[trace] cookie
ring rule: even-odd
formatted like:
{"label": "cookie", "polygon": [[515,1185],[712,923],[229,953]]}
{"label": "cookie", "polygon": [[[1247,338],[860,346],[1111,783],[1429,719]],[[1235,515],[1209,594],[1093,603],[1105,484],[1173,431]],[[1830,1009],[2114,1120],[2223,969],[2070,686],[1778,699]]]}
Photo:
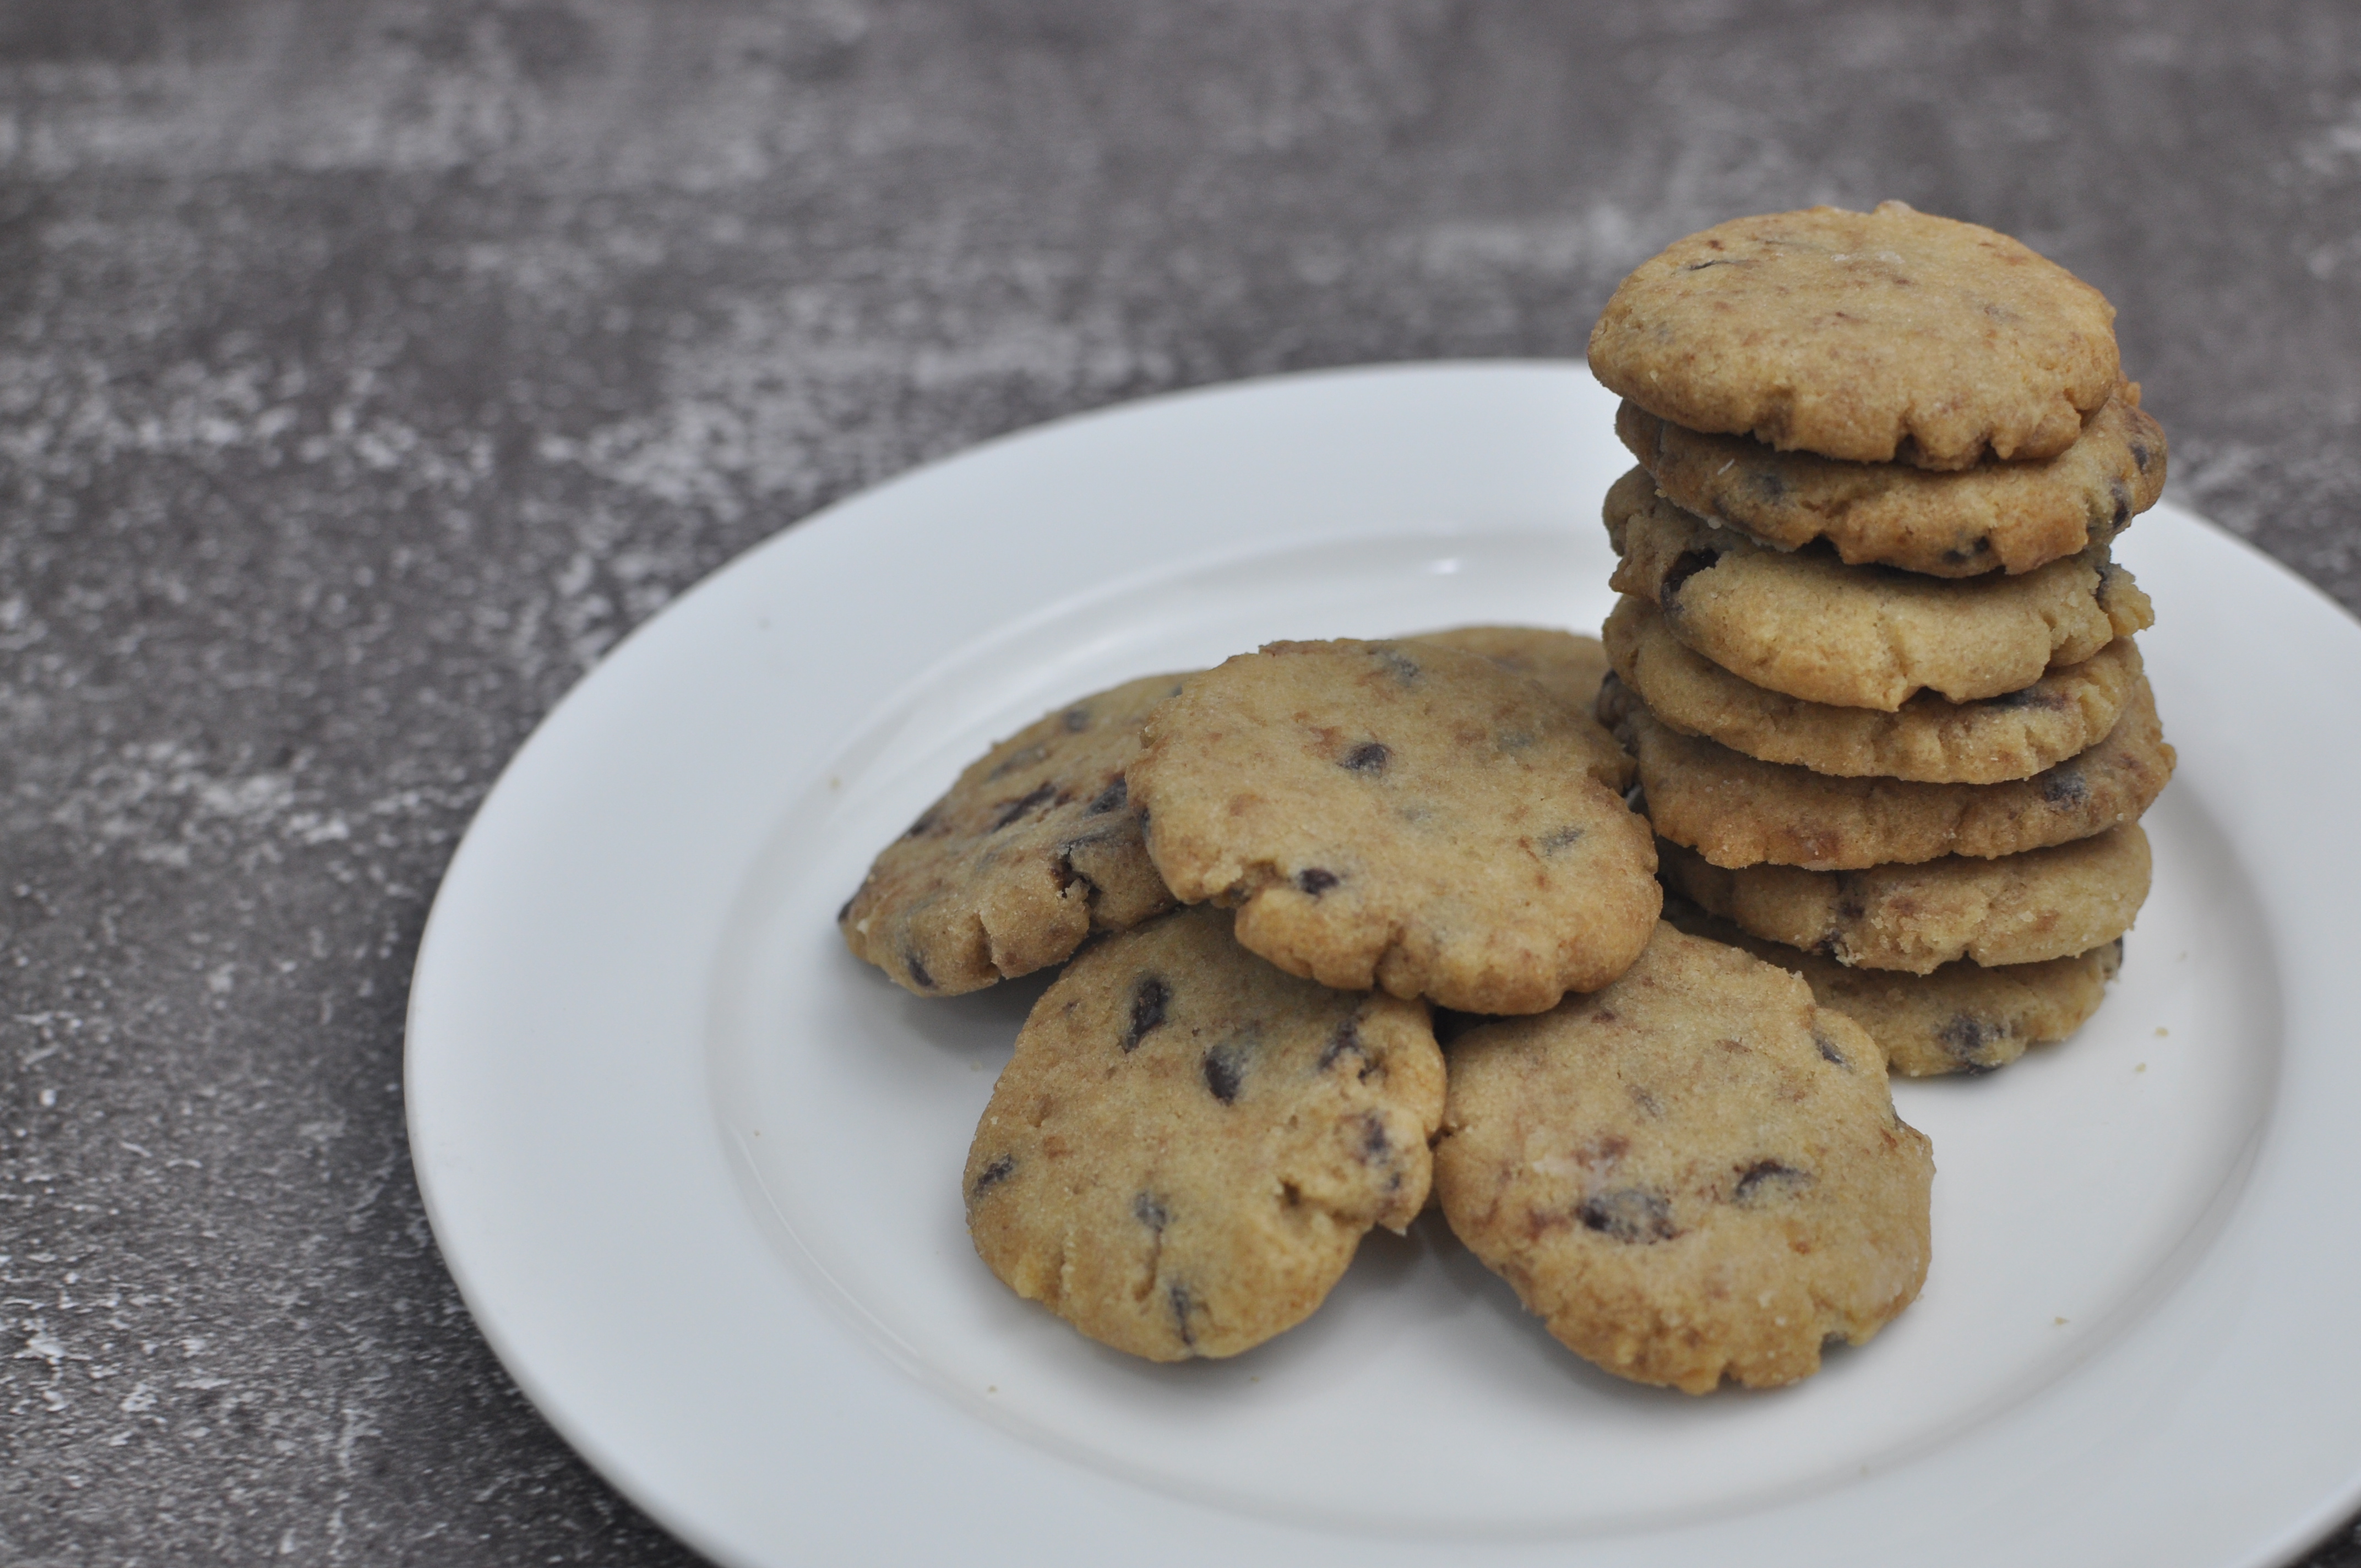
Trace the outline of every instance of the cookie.
{"label": "cookie", "polygon": [[[1610,669],[1603,645],[1598,639],[1556,629],[1499,625],[1477,625],[1417,635],[1405,639],[1480,654],[1504,668],[1534,680],[1585,716],[1593,715],[1600,684]],[[1592,775],[1620,794],[1629,789],[1637,773],[1630,753],[1605,736],[1586,727],[1583,732],[1595,756],[1587,767]]]}
{"label": "cookie", "polygon": [[1237,940],[1286,970],[1345,989],[1377,987],[1461,1010],[1490,1014],[1538,1013],[1570,990],[1592,990],[1620,974],[1644,945],[1660,904],[1648,828],[1626,808],[1614,786],[1631,765],[1592,718],[1478,654],[1422,641],[1276,642],[1195,677],[1149,720],[1144,751],[1129,772],[1133,798],[1148,811],[1148,851],[1177,896],[1238,907]]}
{"label": "cookie", "polygon": [[2143,830],[2134,822],[2088,839],[1989,861],[1954,856],[1914,865],[1882,865],[1852,872],[1817,872],[1771,864],[1727,871],[1669,841],[1659,844],[1666,883],[1672,889],[1756,937],[1818,953],[1848,966],[1925,974],[1960,958],[1989,967],[2042,961],[2090,951],[2117,938],[2129,928],[2149,889],[2150,850]]}
{"label": "cookie", "polygon": [[1226,912],[1188,909],[1096,944],[1076,959],[1035,1004],[979,1124],[963,1175],[967,1221],[978,1254],[1001,1280],[1103,1343],[1157,1361],[1236,1354],[1302,1321],[1325,1299],[1371,1225],[1402,1231],[1423,1206],[1431,1179],[1428,1146],[1442,1112],[1445,1071],[1422,1004],[1381,994],[1337,992],[1283,973],[1235,946]]}
{"label": "cookie", "polygon": [[1664,628],[1684,644],[1753,685],[1817,703],[1894,711],[1923,688],[1956,704],[2022,690],[2050,670],[2085,661],[2116,638],[2146,629],[2154,620],[2148,598],[2103,546],[2020,576],[1992,575],[1959,582],[1841,563],[1822,550],[1779,553],[1733,529],[1713,526],[1661,498],[1645,469],[1632,469],[1609,491],[1604,521],[1620,559],[1610,586],[1656,604]]}
{"label": "cookie", "polygon": [[2028,777],[2096,745],[2119,721],[2142,670],[2135,639],[2119,638],[2081,663],[2054,670],[2021,691],[1961,705],[1923,693],[1893,713],[1808,702],[1752,685],[1688,648],[1664,628],[1654,605],[1625,595],[1607,620],[1602,637],[1617,674],[1664,723],[1686,733],[1702,735],[1757,759],[1840,776],[1876,776],[1932,783],[1991,784]]}
{"label": "cookie", "polygon": [[1821,871],[1855,870],[1893,862],[1916,863],[1951,855],[1990,859],[2086,838],[2139,817],[2169,782],[2175,762],[2143,675],[2115,728],[2096,746],[2025,780],[1991,784],[1926,784],[1872,777],[1832,777],[1791,765],[1763,762],[1699,737],[1686,736],[1659,722],[1616,677],[1601,692],[1598,716],[1636,755],[1645,810],[1659,835],[1695,850],[1716,866],[1733,869],[1766,862]]}
{"label": "cookie", "polygon": [[1682,239],[1634,270],[1617,289],[1589,338],[1590,367],[1606,386],[1656,415],[1694,431],[1747,434],[1773,447],[1859,462],[1901,461],[1950,472],[1984,458],[2042,459],[2065,452],[2122,380],[2111,306],[2099,291],[2006,235],[1886,202],[1867,214],[1826,207],[1734,220]]}
{"label": "cookie", "polygon": [[1179,690],[1182,676],[1165,674],[1132,681],[1060,708],[993,747],[874,861],[861,887],[839,913],[839,926],[853,953],[915,993],[942,995],[969,992],[1061,961],[1093,932],[1122,931],[1175,905],[1146,852],[1140,810],[1129,798],[1126,772],[1138,752],[1141,726],[1150,709]]}
{"label": "cookie", "polygon": [[2070,447],[2051,459],[2011,462],[1989,459],[1957,473],[1935,474],[1903,464],[1861,464],[1775,450],[1748,437],[1685,430],[1627,400],[1618,411],[1616,432],[1668,499],[1691,512],[1740,528],[1776,548],[1794,549],[1823,538],[1848,565],[1879,564],[1943,577],[1976,576],[1995,570],[2018,575],[2110,542],[2160,497],[2167,475],[2167,442],[2157,422],[2137,406],[2138,388],[2127,383],[2093,415]]}
{"label": "cookie", "polygon": [[2121,968],[2124,943],[2120,938],[2089,952],[2039,962],[1988,968],[1963,960],[1945,964],[1924,975],[1845,967],[1832,959],[1755,938],[1676,897],[1668,899],[1664,918],[1692,935],[1734,946],[1804,978],[1818,1004],[1847,1015],[1868,1031],[1883,1051],[1889,1071],[1913,1077],[1986,1073],[2020,1058],[2031,1045],[2066,1040],[2099,1008],[2106,986]]}
{"label": "cookie", "polygon": [[1879,1048],[1852,1021],[1817,1005],[1801,980],[1747,954],[1661,926],[1641,959],[1617,983],[1537,1017],[1488,1023],[1455,1042],[1434,1179],[1450,1227],[1570,1349],[1616,1376],[1703,1394],[1726,1379],[1756,1387],[1787,1384],[1816,1372],[1828,1337],[1861,1343],[1916,1297],[1927,1269],[1932,1162],[1927,1140],[1894,1114]]}

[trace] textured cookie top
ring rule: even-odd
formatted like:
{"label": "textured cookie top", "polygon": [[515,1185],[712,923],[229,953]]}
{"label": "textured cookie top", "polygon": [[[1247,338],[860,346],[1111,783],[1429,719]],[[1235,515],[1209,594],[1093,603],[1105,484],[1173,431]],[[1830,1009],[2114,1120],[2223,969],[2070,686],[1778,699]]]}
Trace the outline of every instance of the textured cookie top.
{"label": "textured cookie top", "polygon": [[859,890],[840,913],[839,925],[852,951],[911,992],[944,995],[971,991],[1060,961],[1094,931],[1122,930],[1174,904],[1145,851],[1139,809],[1129,800],[1126,771],[1138,752],[1141,727],[1149,710],[1180,689],[1180,675],[1158,675],[1129,682],[1051,713],[990,749],[897,840],[879,854]]}
{"label": "textured cookie top", "polygon": [[2136,641],[2121,637],[2081,663],[2053,670],[2027,688],[1971,703],[1955,704],[1924,692],[1893,713],[1809,702],[1751,685],[1693,651],[1670,633],[1652,603],[1625,595],[1604,624],[1604,641],[1617,674],[1664,723],[1686,733],[1703,735],[1761,761],[1795,764],[1831,775],[1886,777],[1936,783],[1992,784],[2031,776],[2094,745],[2116,725],[2142,669]]}
{"label": "textured cookie top", "polygon": [[1819,955],[1762,940],[1675,896],[1667,898],[1664,918],[1686,932],[1742,949],[1804,978],[1818,1003],[1860,1023],[1884,1052],[1889,1072],[1913,1077],[1987,1073],[2020,1058],[2031,1045],[2066,1040],[2096,1011],[2124,959],[2121,938],[2086,953],[2034,963],[1987,967],[1962,960],[1944,964],[1926,975],[1847,967]]}
{"label": "textured cookie top", "polygon": [[1580,712],[1591,712],[1600,683],[1610,668],[1603,644],[1596,638],[1556,629],[1500,625],[1477,625],[1417,635],[1410,640],[1480,654],[1507,669],[1533,679]]}
{"label": "textured cookie top", "polygon": [[1817,1371],[1828,1335],[1861,1343],[1916,1296],[1927,1269],[1932,1162],[1927,1140],[1894,1114],[1878,1047],[1853,1022],[1817,1006],[1803,981],[1743,953],[1661,926],[1641,959],[1615,984],[1539,1016],[1483,1025],[1455,1041],[1434,1179],[1451,1227],[1573,1351],[1620,1376],[1704,1393],[1726,1378],[1754,1387],[1786,1384]]}
{"label": "textured cookie top", "polygon": [[1846,565],[1823,550],[1780,553],[1729,527],[1716,527],[1661,498],[1645,469],[1633,469],[1609,491],[1604,521],[1620,559],[1610,586],[1656,603],[1665,629],[1687,646],[1754,685],[1813,702],[1894,712],[1923,688],[1957,703],[1982,699],[2028,687],[2052,667],[2079,663],[2115,639],[2146,629],[2154,620],[2148,598],[2103,546],[2023,575],[1947,581],[1883,568]]}
{"label": "textured cookie top", "polygon": [[2024,572],[2111,541],[2159,499],[2167,477],[2167,445],[2162,429],[2137,405],[2138,387],[2126,383],[2087,423],[2068,449],[2048,460],[2010,462],[1990,459],[1956,473],[1929,473],[1909,465],[1851,463],[1801,452],[1783,453],[1748,437],[1686,431],[1627,400],[1617,412],[1617,433],[1667,496],[1686,510],[1738,527],[1779,548],[1795,548],[1822,538],[1849,564],[1878,564],[1948,578]]}
{"label": "textured cookie top", "polygon": [[1618,678],[1610,678],[1599,700],[1599,715],[1636,755],[1646,812],[1659,835],[1698,852],[1715,865],[1731,869],[1767,862],[1826,871],[1925,861],[1953,854],[1989,859],[2086,838],[2141,817],[2169,780],[2176,758],[2164,738],[2144,675],[2114,729],[2097,745],[2026,779],[1989,784],[1915,783],[1879,777],[1837,777],[1754,759],[1700,737],[1684,735],[1657,720]]}
{"label": "textured cookie top", "polygon": [[1643,947],[1660,905],[1649,832],[1615,793],[1631,764],[1596,722],[1536,684],[1471,652],[1414,641],[1278,642],[1195,677],[1150,720],[1146,751],[1129,773],[1134,797],[1149,811],[1148,852],[1178,897],[1238,905],[1237,939],[1287,970],[1345,988],[1378,987],[1472,1013],[1532,1013],[1613,979]]}
{"label": "textured cookie top", "polygon": [[1422,1207],[1430,1184],[1428,1144],[1440,1118],[1445,1071],[1422,1004],[1377,993],[1340,993],[1283,973],[1235,946],[1226,912],[1199,907],[1109,938],[1080,955],[1035,1005],[976,1131],[963,1177],[969,1228],[980,1255],[1001,1279],[1099,1342],[1155,1360],[1235,1354],[1300,1321],[1321,1303],[1372,1224],[1401,1231]]}
{"label": "textured cookie top", "polygon": [[2121,380],[2111,304],[2095,290],[2006,235],[1886,202],[1868,214],[1825,207],[1733,220],[1678,241],[1623,280],[1590,335],[1589,363],[1602,383],[1651,412],[1691,430],[1749,435],[1773,447],[1861,462],[1905,461],[1929,469],[1960,470],[1985,456],[2047,459],[2065,450]]}
{"label": "textured cookie top", "polygon": [[2136,822],[2070,843],[1991,860],[1951,857],[1914,865],[1886,864],[1852,872],[1816,872],[1770,864],[1727,871],[1669,841],[1662,846],[1665,881],[1674,890],[1757,937],[1822,954],[1847,965],[1924,974],[1959,959],[1991,967],[2036,962],[2087,952],[2128,931],[2149,889],[2150,846]]}

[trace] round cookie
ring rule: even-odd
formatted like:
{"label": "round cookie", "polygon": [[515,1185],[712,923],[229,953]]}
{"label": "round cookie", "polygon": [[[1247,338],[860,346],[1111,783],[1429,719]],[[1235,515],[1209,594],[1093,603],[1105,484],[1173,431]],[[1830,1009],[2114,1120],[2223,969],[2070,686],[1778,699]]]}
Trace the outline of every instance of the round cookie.
{"label": "round cookie", "polygon": [[1927,1272],[1932,1161],[1927,1139],[1894,1114],[1879,1049],[1854,1022],[1816,1005],[1802,981],[1745,953],[1663,927],[1622,980],[1540,1016],[1488,1023],[1455,1041],[1434,1180],[1451,1229],[1577,1354],[1622,1377],[1704,1394],[1727,1379],[1750,1387],[1783,1386],[1816,1372],[1828,1337],[1861,1343],[1916,1297]]}
{"label": "round cookie", "polygon": [[1180,690],[1182,675],[1164,674],[1131,681],[1060,709],[1002,741],[962,772],[951,788],[877,857],[858,891],[839,913],[839,926],[854,954],[919,994],[948,995],[969,992],[1061,961],[1094,932],[1125,930],[1175,903],[1146,853],[1140,808],[1129,799],[1126,772],[1139,751],[1141,728],[1150,709]]}
{"label": "round cookie", "polygon": [[1819,953],[1848,966],[1925,974],[1960,958],[1989,967],[2044,961],[2088,951],[2120,938],[2130,927],[2150,886],[2150,850],[2142,828],[2134,822],[2070,843],[1987,861],[1956,856],[1913,865],[1882,865],[1853,872],[1817,872],[1770,864],[1727,871],[1667,840],[1659,846],[1669,887],[1756,937]]}
{"label": "round cookie", "polygon": [[1628,594],[1621,598],[1601,630],[1614,670],[1664,723],[1683,732],[1702,735],[1761,761],[1792,764],[1836,776],[1878,776],[1930,783],[1992,784],[2029,777],[2097,744],[2117,724],[2143,670],[2135,640],[2121,637],[2081,663],[2052,671],[2020,691],[1961,705],[1923,693],[1893,713],[1812,703],[1752,685],[1694,652],[1671,634],[1653,604]]}
{"label": "round cookie", "polygon": [[2117,638],[2146,629],[2154,620],[2148,598],[2103,546],[2021,576],[1948,581],[1879,568],[1847,566],[1823,551],[1780,553],[1731,528],[1716,527],[1661,499],[1645,469],[1632,469],[1609,491],[1604,520],[1620,560],[1610,586],[1656,604],[1665,628],[1686,646],[1753,685],[1813,702],[1893,712],[1924,688],[1957,704],[2022,690],[2051,669],[2081,663]]}
{"label": "round cookie", "polygon": [[1401,1232],[1424,1205],[1430,1180],[1429,1142],[1442,1113],[1445,1071],[1422,1004],[1381,994],[1337,992],[1285,974],[1235,946],[1224,911],[1190,908],[1097,944],[1077,958],[1035,1004],[980,1122],[963,1174],[967,1222],[979,1255],[1018,1295],[1038,1301],[1093,1340],[1155,1361],[1235,1354],[1302,1321],[1324,1299],[1372,1224]]}
{"label": "round cookie", "polygon": [[1660,905],[1651,835],[1613,788],[1631,765],[1592,718],[1477,653],[1417,641],[1276,642],[1192,678],[1148,723],[1145,751],[1129,771],[1133,798],[1148,811],[1148,853],[1178,897],[1237,906],[1237,940],[1287,970],[1337,987],[1425,996],[1443,1006],[1490,1014],[1541,1012],[1569,990],[1591,990],[1619,975],[1644,945]]}
{"label": "round cookie", "polygon": [[1692,430],[1748,434],[1774,447],[1860,462],[1903,461],[1946,472],[1968,467],[1982,457],[2047,459],[2067,449],[2121,380],[2112,307],[2099,291],[2006,235],[1886,202],[1868,214],[1825,207],[1733,220],[1682,239],[1632,271],[1617,289],[1589,338],[1589,364],[1604,385],[1658,416]]}
{"label": "round cookie", "polygon": [[1986,461],[1955,474],[1930,473],[1905,464],[1861,464],[1776,450],[1747,437],[1688,431],[1626,400],[1618,411],[1617,433],[1669,499],[1688,511],[1734,526],[1779,549],[1794,549],[1823,538],[1848,565],[1879,564],[1943,577],[1976,576],[1995,570],[2019,575],[2111,541],[2159,499],[2167,475],[2167,442],[2157,422],[2137,406],[2137,385],[2126,383],[2088,422],[2067,450],[2045,461]]}
{"label": "round cookie", "polygon": [[1925,975],[1848,968],[1832,959],[1755,938],[1676,897],[1668,899],[1664,918],[1690,934],[1739,948],[1804,978],[1818,1003],[1850,1017],[1873,1037],[1884,1053],[1889,1071],[1913,1077],[1986,1073],[2020,1058],[2031,1045],[2066,1040],[2096,1011],[2123,960],[2121,938],[2086,953],[2034,963],[1988,968],[1962,960],[1943,965]]}
{"label": "round cookie", "polygon": [[1989,859],[2083,839],[2139,817],[2169,781],[2176,756],[2165,740],[2144,675],[2115,727],[2100,744],[2026,780],[1990,784],[1927,784],[1872,777],[1833,777],[1790,765],[1760,762],[1705,739],[1682,734],[1657,720],[1618,678],[1602,689],[1598,713],[1636,756],[1646,813],[1659,835],[1695,850],[1716,866],[1733,869],[1766,862],[1821,871],[1856,870],[1886,863],[1916,863],[1951,855]]}
{"label": "round cookie", "polygon": [[[1603,645],[1597,639],[1556,629],[1499,625],[1476,625],[1415,635],[1403,640],[1477,653],[1505,669],[1535,681],[1584,717],[1592,717],[1599,685],[1609,669]],[[1634,775],[1631,756],[1600,729],[1579,727],[1587,754],[1587,772],[1619,794],[1629,788]]]}

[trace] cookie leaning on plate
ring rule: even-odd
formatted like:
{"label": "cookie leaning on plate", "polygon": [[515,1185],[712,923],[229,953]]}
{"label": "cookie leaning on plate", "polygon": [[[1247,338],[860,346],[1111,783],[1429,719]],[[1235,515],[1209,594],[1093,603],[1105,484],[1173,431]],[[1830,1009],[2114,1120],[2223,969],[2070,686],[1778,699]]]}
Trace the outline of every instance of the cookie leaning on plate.
{"label": "cookie leaning on plate", "polygon": [[2121,381],[2111,306],[2098,291],[2009,236],[1888,201],[1868,214],[1826,207],[1734,220],[1682,239],[1631,272],[1617,289],[1588,340],[1591,368],[1609,388],[1655,415],[1693,431],[1745,434],[1773,447],[1861,462],[1901,461],[1940,471],[1966,468],[1984,457],[2045,459],[2067,450]]}
{"label": "cookie leaning on plate", "polygon": [[1144,752],[1129,771],[1133,798],[1148,811],[1148,852],[1177,897],[1237,906],[1236,939],[1285,970],[1343,989],[1378,988],[1460,1010],[1490,1014],[1533,1013],[1619,975],[1644,946],[1661,904],[1651,834],[1616,793],[1631,762],[1590,716],[1481,655],[1421,641],[1276,642],[1191,678],[1148,723]]}
{"label": "cookie leaning on plate", "polygon": [[1803,981],[1748,955],[1661,925],[1635,966],[1612,985],[1538,1016],[1489,1023],[1455,1040],[1434,1178],[1450,1226],[1569,1349],[1620,1376],[1702,1394],[1726,1378],[1758,1388],[1792,1382],[1817,1371],[1826,1337],[1863,1343],[1916,1296],[1927,1268],[1931,1159],[1927,1140],[1894,1114],[1879,1048],[1852,1021],[1817,1006]]}
{"label": "cookie leaning on plate", "polygon": [[851,949],[908,991],[942,996],[971,991],[1063,960],[1093,932],[1123,930],[1174,905],[1145,850],[1139,810],[1129,797],[1126,771],[1137,756],[1141,727],[1149,710],[1178,690],[1182,676],[1160,675],[1136,680],[1071,703],[1003,740],[968,768],[904,835],[877,856],[861,886],[839,913],[839,926]]}
{"label": "cookie leaning on plate", "polygon": [[1423,1206],[1430,1182],[1429,1141],[1442,1113],[1445,1070],[1422,1003],[1378,993],[1342,993],[1283,973],[1236,946],[1224,911],[1187,909],[1096,944],[1077,958],[1036,1003],[978,1126],[963,1174],[969,1227],[979,1255],[1002,1280],[1104,1344],[1157,1361],[1235,1354],[1295,1324],[1319,1306],[1373,1224],[1401,1232]]}
{"label": "cookie leaning on plate", "polygon": [[1822,549],[1783,553],[1755,543],[1735,529],[1713,526],[1661,498],[1646,470],[1634,468],[1609,489],[1603,520],[1620,561],[1609,586],[1656,604],[1665,630],[1694,651],[1752,685],[1816,703],[1893,711],[1923,688],[1956,703],[1992,697],[2028,686],[2049,670],[2085,661],[2115,639],[2145,630],[2154,619],[2147,598],[2101,547],[2022,575],[1949,580],[1842,564]]}

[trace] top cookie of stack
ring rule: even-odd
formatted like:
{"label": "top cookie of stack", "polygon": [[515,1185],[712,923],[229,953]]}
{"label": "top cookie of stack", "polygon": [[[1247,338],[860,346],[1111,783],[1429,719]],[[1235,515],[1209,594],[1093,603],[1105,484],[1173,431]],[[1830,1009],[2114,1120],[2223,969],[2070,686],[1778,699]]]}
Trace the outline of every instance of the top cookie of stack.
{"label": "top cookie of stack", "polygon": [[[2107,544],[2163,488],[2166,442],[2120,369],[2110,304],[2094,290],[2007,236],[1887,203],[1868,214],[1825,208],[1732,221],[1680,241],[1629,276],[1589,340],[1593,371],[1623,399],[1617,431],[1642,465],[1609,492],[1606,522],[1621,560],[1606,641],[1614,666],[1599,711],[1635,753],[1670,883],[1807,978],[1888,1017],[1880,1040],[1902,1072],[1986,1069],[2077,1025],[2094,1003],[2147,885],[2147,851],[2136,823],[2172,769],[2131,635],[2150,623],[2150,607]],[[1892,971],[1874,1005],[1851,969]]]}

